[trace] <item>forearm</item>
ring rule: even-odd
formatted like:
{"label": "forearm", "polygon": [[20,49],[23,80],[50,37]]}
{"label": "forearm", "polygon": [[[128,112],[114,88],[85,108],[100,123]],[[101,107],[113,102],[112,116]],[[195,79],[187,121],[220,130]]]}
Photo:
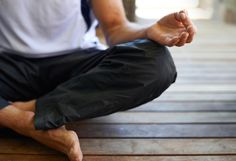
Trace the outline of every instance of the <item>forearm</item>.
{"label": "forearm", "polygon": [[127,23],[117,26],[113,28],[109,31],[105,33],[106,39],[107,39],[107,43],[111,46],[121,43],[127,42],[142,38],[147,38],[147,32],[146,32],[148,27],[140,25],[133,23],[127,22]]}
{"label": "forearm", "polygon": [[192,42],[194,36],[196,32],[196,30],[191,20],[190,20],[186,11],[182,11],[170,14],[165,16],[156,23],[147,27],[140,26],[136,24],[131,23],[130,24],[126,18],[125,13],[122,2],[122,0],[92,0],[91,2],[94,13],[100,24],[105,34],[107,41],[110,46],[142,38],[147,38],[166,46],[182,46],[188,43]]}
{"label": "forearm", "polygon": [[126,17],[124,8],[123,7],[122,0],[91,0],[92,8],[95,15],[99,22],[99,23],[105,34],[107,42],[110,46],[125,42],[131,41],[137,39],[146,37],[146,27],[143,27],[136,24],[132,23],[129,22]]}

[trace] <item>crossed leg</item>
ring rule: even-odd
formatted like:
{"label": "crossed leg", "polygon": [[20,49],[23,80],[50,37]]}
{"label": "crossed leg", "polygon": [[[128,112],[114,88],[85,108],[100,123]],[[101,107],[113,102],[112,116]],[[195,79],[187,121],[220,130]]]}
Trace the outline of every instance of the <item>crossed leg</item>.
{"label": "crossed leg", "polygon": [[[118,111],[131,109],[158,97],[163,92],[175,81],[176,75],[175,66],[170,54],[166,48],[162,46],[146,40],[140,40],[135,42],[117,46],[105,52],[109,53],[97,54],[91,60],[94,62],[86,61],[86,63],[81,63],[81,67],[70,75],[74,77],[61,84],[55,89],[45,96],[41,97],[37,100],[37,110],[35,110],[35,101],[14,103],[0,111],[0,123],[4,126],[12,129],[19,133],[30,137],[48,146],[67,154],[71,161],[81,161],[82,155],[77,135],[72,131],[68,131],[63,127],[59,127],[68,122],[77,121],[84,119],[107,115]],[[57,77],[69,72],[64,72],[56,71],[52,77],[53,72],[50,72],[50,77],[41,80],[58,80]],[[85,70],[84,66],[89,64],[92,69],[84,74],[80,72]],[[55,64],[49,66],[49,68],[47,63],[44,68],[39,69],[59,69],[55,67]],[[54,130],[40,131],[36,131],[35,128],[40,129],[45,129],[58,128]],[[66,61],[64,67],[71,64]],[[6,100],[22,100],[18,98],[10,99]],[[64,57],[61,58],[59,62],[64,61]],[[40,89],[37,85],[35,89],[39,90]],[[31,65],[27,69],[31,71]],[[32,94],[29,89],[28,95]],[[29,80],[34,79],[32,75]],[[5,94],[10,96],[11,92]],[[29,98],[39,98],[32,96]],[[60,63],[56,66],[62,66]],[[31,73],[35,73],[34,69]],[[45,74],[49,72],[45,70]],[[28,83],[24,86],[28,87]],[[13,81],[13,86],[16,86]],[[31,64],[30,61],[26,63]],[[34,115],[36,113],[41,115]],[[99,55],[99,61],[97,60]],[[78,62],[74,64],[80,64]],[[40,84],[44,84],[42,81]],[[20,89],[18,92],[21,93]],[[29,100],[25,98],[24,100]]]}
{"label": "crossed leg", "polygon": [[18,102],[8,106],[1,110],[0,111],[0,125],[11,129],[22,135],[33,138],[35,140],[47,146],[66,154],[69,157],[70,161],[82,161],[83,156],[81,150],[79,140],[77,134],[73,131],[68,131],[64,126],[57,129],[50,130],[46,131],[41,131],[35,130],[33,121],[34,117],[34,115],[35,101],[31,101],[29,102]]}

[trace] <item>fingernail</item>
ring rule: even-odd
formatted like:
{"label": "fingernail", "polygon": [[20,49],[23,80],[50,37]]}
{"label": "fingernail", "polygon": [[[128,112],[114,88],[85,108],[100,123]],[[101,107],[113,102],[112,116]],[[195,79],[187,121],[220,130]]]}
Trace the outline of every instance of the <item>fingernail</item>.
{"label": "fingernail", "polygon": [[187,16],[183,13],[181,13],[180,16],[183,21],[186,17]]}

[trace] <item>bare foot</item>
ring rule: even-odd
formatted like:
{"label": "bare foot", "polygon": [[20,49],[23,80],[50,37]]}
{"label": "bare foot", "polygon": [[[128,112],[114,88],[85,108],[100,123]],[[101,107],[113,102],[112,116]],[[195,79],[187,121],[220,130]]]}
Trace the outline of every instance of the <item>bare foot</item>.
{"label": "bare foot", "polygon": [[34,112],[21,110],[11,105],[1,110],[0,111],[0,124],[15,131],[20,134],[30,137],[47,146],[64,153],[69,157],[70,161],[82,161],[83,156],[81,150],[79,140],[77,134],[73,131],[69,131],[64,128],[66,127],[63,127],[56,129],[45,131],[39,131],[35,130],[33,121],[34,117]]}
{"label": "bare foot", "polygon": [[54,130],[42,131],[39,132],[34,130],[30,132],[30,137],[31,137],[41,143],[66,154],[69,157],[70,161],[82,161],[83,155],[81,151],[79,140],[77,134],[73,131],[69,131],[67,130],[63,127],[59,128]]}

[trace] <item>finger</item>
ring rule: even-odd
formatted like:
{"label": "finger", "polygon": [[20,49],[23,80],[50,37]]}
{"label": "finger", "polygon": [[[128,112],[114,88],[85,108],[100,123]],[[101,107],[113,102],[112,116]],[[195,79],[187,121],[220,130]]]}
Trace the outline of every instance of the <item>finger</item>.
{"label": "finger", "polygon": [[186,42],[188,38],[189,34],[187,32],[183,32],[185,33],[182,33],[180,37],[180,41],[175,45],[179,47],[180,47],[184,45],[185,45]]}
{"label": "finger", "polygon": [[166,37],[165,40],[164,45],[166,45],[170,47],[171,47],[178,43],[179,41],[179,36],[174,36],[176,37]]}
{"label": "finger", "polygon": [[176,12],[174,14],[176,20],[182,22],[182,20],[186,18],[188,15],[188,13],[183,10],[182,11]]}
{"label": "finger", "polygon": [[191,20],[188,15],[188,12],[185,10],[179,12],[179,16],[181,20],[180,20],[187,29],[189,26],[193,26],[193,24]]}
{"label": "finger", "polygon": [[189,16],[188,11],[185,9],[183,10],[186,15]]}
{"label": "finger", "polygon": [[196,33],[196,28],[191,26],[187,28],[187,32],[189,33],[189,36],[186,42],[189,43],[191,43],[192,42],[194,37]]}
{"label": "finger", "polygon": [[177,37],[173,38],[171,43],[172,45],[173,46],[179,43],[180,39],[180,37]]}
{"label": "finger", "polygon": [[173,46],[171,42],[172,42],[172,39],[169,37],[167,37],[163,40],[165,41],[161,44],[168,46],[168,47],[172,47]]}
{"label": "finger", "polygon": [[189,15],[187,10],[185,9],[180,11],[178,12],[180,13],[184,13],[187,17]]}
{"label": "finger", "polygon": [[172,37],[174,38],[169,38],[169,40],[167,44],[167,46],[171,47],[175,45],[180,41],[179,37]]}
{"label": "finger", "polygon": [[180,15],[180,12],[175,12],[174,15],[176,20],[180,22],[182,22]]}

